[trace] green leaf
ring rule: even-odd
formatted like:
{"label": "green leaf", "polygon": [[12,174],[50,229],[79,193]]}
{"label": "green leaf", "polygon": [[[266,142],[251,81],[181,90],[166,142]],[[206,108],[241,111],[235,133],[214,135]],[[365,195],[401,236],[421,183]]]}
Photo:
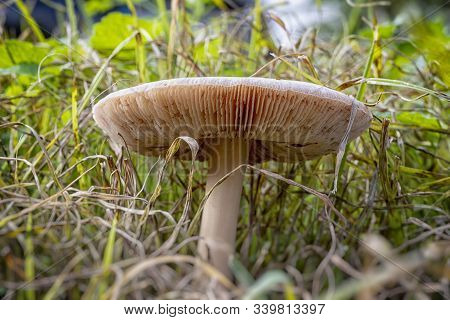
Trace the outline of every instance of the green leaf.
{"label": "green leaf", "polygon": [[288,276],[283,272],[279,270],[272,270],[263,274],[247,291],[243,297],[244,300],[259,299],[257,298],[261,296],[276,288],[277,286],[281,284],[285,285],[290,283]]}
{"label": "green leaf", "polygon": [[219,59],[220,55],[220,49],[222,44],[222,40],[221,38],[217,38],[210,41],[206,41],[199,44],[195,47],[194,52],[194,60],[199,63],[205,64],[209,61],[215,61]]}
{"label": "green leaf", "polygon": [[10,67],[4,68],[0,68],[0,75],[22,74],[27,75],[37,75],[38,69],[38,64],[30,63],[22,63],[24,64],[20,64],[14,65]]}
{"label": "green leaf", "polygon": [[418,178],[437,178],[435,179],[442,178],[446,178],[445,174],[431,172],[431,171],[424,170],[410,167],[403,166],[399,166],[399,172],[403,174],[411,175]]}
{"label": "green leaf", "polygon": [[71,109],[68,109],[64,111],[61,116],[61,120],[63,124],[65,124],[69,122],[70,119],[71,121],[72,115]]}
{"label": "green leaf", "polygon": [[99,13],[107,11],[113,8],[116,4],[114,0],[90,0],[86,1],[85,6],[86,13],[91,16]]}
{"label": "green leaf", "polygon": [[6,97],[13,97],[18,96],[24,92],[24,90],[22,86],[18,84],[14,83],[13,83],[7,87],[4,93]]}
{"label": "green leaf", "polygon": [[7,40],[2,44],[0,46],[0,75],[21,74],[36,75],[39,64],[42,60],[50,51],[50,47],[37,46],[29,42],[18,40]]}
{"label": "green leaf", "polygon": [[230,268],[233,274],[237,280],[237,282],[245,287],[249,287],[250,286],[254,283],[254,279],[250,273],[240,261],[235,258],[233,258],[230,263]]}
{"label": "green leaf", "polygon": [[26,63],[32,63],[39,64],[41,61],[49,51],[49,48],[45,48],[40,46],[37,46],[29,42],[18,40],[5,40],[4,42],[0,47],[0,68],[5,68],[10,67],[17,64]]}
{"label": "green leaf", "polygon": [[431,66],[432,71],[438,74],[447,86],[450,86],[450,35],[446,34],[443,22],[431,22],[427,23],[420,23],[415,26],[412,33],[413,40],[424,54]]}
{"label": "green leaf", "polygon": [[[100,13],[103,13],[112,9],[113,9],[118,6],[126,4],[126,0],[87,0],[86,2],[85,0],[84,8],[86,12],[89,16],[93,16]],[[142,0],[133,0],[134,4],[142,2]]]}
{"label": "green leaf", "polygon": [[415,112],[402,112],[397,115],[397,120],[402,123],[415,126],[429,128],[437,129],[442,128],[440,127],[438,119],[429,116],[423,113]]}
{"label": "green leaf", "polygon": [[[379,25],[378,26],[378,30],[380,38],[387,39],[393,36],[396,29],[396,26],[393,24],[381,24]],[[364,29],[360,31],[360,35],[367,38],[372,38],[372,29],[370,28],[364,28]]]}
{"label": "green leaf", "polygon": [[[132,34],[134,30],[134,19],[131,15],[127,15],[117,12],[113,12],[104,17],[100,22],[94,25],[93,32],[90,42],[93,48],[106,54],[110,54],[119,44]],[[149,34],[152,39],[154,39],[161,35],[163,30],[161,23],[156,20],[138,19],[139,28],[144,29]],[[137,40],[133,39],[126,45],[124,49],[127,50],[135,49]],[[118,56],[124,58],[134,56],[135,52],[134,51],[127,54],[124,52],[119,53]]]}

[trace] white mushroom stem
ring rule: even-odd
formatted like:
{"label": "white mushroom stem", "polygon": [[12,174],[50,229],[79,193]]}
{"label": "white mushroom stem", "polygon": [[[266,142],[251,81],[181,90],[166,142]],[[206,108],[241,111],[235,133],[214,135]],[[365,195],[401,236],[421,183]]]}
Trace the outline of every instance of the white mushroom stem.
{"label": "white mushroom stem", "polygon": [[244,169],[237,170],[213,189],[216,183],[229,173],[241,165],[247,163],[248,159],[248,145],[246,141],[238,139],[220,139],[216,145],[210,147],[209,170],[206,185],[206,195],[211,189],[212,191],[205,204],[202,217],[200,233],[201,240],[199,242],[198,248],[200,256],[226,275],[230,276],[228,265],[229,257],[234,253],[237,224],[240,210],[240,203]]}

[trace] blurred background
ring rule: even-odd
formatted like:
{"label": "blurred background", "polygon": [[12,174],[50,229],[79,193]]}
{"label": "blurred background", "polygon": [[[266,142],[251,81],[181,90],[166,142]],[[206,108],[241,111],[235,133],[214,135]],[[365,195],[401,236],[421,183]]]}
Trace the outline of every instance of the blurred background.
{"label": "blurred background", "polygon": [[[351,12],[353,5],[359,11],[369,3],[378,3],[377,10],[379,20],[392,21],[399,24],[407,20],[417,19],[438,9],[448,25],[450,18],[450,7],[448,1],[436,0],[406,0],[384,1],[340,0],[261,0],[261,4],[270,12],[266,18],[267,26],[277,42],[283,45],[289,45],[286,32],[271,18],[270,13],[280,18],[292,40],[296,39],[310,27],[321,25],[327,25],[335,29],[343,28],[343,22],[350,13],[348,29],[350,33],[364,23],[358,17],[358,12]],[[45,36],[61,36],[65,33],[61,27],[68,22],[66,0],[35,0],[19,1],[23,3],[18,7],[15,0],[0,0],[0,23],[2,27],[1,31],[12,37],[18,37],[27,25],[21,12],[20,6],[26,5],[31,15],[37,23]],[[112,12],[131,14],[126,0],[79,0],[73,2],[79,25],[78,26],[85,36],[89,35],[91,25]],[[183,0],[189,11],[193,14],[202,14],[203,22],[207,21],[211,16],[217,15],[222,11],[235,12],[244,18],[254,6],[254,0]],[[143,18],[154,17],[158,15],[158,6],[156,0],[137,0],[133,1],[139,16]],[[168,8],[170,8],[170,0],[163,0]]]}
{"label": "blurred background", "polygon": [[[142,298],[177,299],[262,297],[276,299],[347,298],[370,299],[450,299],[450,234],[449,153],[450,21],[449,1],[424,0],[171,0],[0,0],[0,299],[55,299]],[[370,129],[350,144],[338,169],[336,153],[302,163],[281,164],[270,162],[257,165],[265,171],[246,170],[233,271],[232,289],[217,285],[217,279],[206,273],[207,289],[199,288],[193,279],[194,264],[176,261],[177,256],[196,256],[197,213],[204,197],[205,164],[141,156],[111,144],[92,119],[92,106],[106,94],[144,82],[192,76],[255,76],[313,82],[354,96],[368,106],[374,117]],[[141,272],[119,290],[113,288],[138,262],[161,258],[167,262]],[[301,184],[328,196],[340,214],[327,212],[323,199],[307,192],[297,185]],[[339,191],[330,194],[336,180]],[[193,184],[186,183],[193,171]]]}

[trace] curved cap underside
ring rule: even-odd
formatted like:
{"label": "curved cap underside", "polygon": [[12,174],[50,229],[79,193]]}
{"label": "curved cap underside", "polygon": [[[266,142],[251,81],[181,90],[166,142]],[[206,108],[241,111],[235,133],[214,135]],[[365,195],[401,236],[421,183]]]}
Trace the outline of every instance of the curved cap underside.
{"label": "curved cap underside", "polygon": [[[354,139],[369,127],[372,115],[365,105],[351,97],[328,88],[304,82],[258,78],[181,78],[150,83],[112,93],[94,105],[94,119],[112,140],[142,154],[153,155],[160,155],[165,153],[175,138],[182,136],[190,136],[200,143],[200,160],[206,159],[209,143],[219,138],[240,139],[247,140],[250,146],[250,161],[254,163],[268,160],[289,161],[307,160],[327,153],[336,152],[347,129],[353,107],[356,112],[348,139]],[[178,155],[189,154],[189,149],[181,147]]]}

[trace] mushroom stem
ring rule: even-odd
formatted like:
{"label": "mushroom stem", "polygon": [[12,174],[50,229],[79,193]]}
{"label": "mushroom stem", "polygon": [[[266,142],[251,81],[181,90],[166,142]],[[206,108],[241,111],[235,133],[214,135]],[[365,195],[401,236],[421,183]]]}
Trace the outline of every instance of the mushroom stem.
{"label": "mushroom stem", "polygon": [[[244,170],[238,170],[229,176],[220,184],[214,188],[206,202],[203,211],[200,232],[200,240],[198,246],[198,250],[201,257],[206,260],[225,275],[230,276],[230,272],[228,266],[229,257],[234,253],[235,247],[236,228],[240,210],[240,203]],[[210,191],[218,181],[242,164],[247,163],[249,150],[247,141],[239,139],[220,139],[216,145],[211,145],[211,150],[209,160],[209,170],[206,185],[206,194]]]}

